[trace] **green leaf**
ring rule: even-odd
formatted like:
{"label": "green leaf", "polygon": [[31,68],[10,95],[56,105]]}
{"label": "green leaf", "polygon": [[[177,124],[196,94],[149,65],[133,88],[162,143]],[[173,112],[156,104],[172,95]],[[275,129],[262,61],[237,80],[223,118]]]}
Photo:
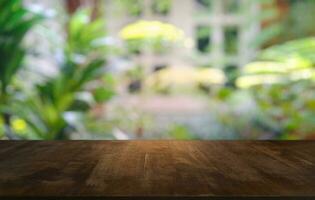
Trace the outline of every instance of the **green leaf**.
{"label": "green leaf", "polygon": [[94,98],[96,101],[96,102],[100,103],[109,101],[115,94],[115,92],[114,91],[110,89],[105,87],[106,88],[99,88],[94,91]]}

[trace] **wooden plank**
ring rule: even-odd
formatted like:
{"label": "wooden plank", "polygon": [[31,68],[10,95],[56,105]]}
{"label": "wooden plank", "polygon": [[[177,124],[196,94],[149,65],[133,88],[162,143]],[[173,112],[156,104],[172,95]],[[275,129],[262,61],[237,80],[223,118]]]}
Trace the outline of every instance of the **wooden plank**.
{"label": "wooden plank", "polygon": [[27,142],[4,141],[0,143],[0,199],[26,199],[30,198],[36,199],[100,199],[153,197],[158,198],[210,198],[217,199],[223,197],[264,197],[293,198],[302,197],[312,199],[315,195],[315,143],[310,141],[280,142],[240,141],[236,142],[222,141],[66,141],[62,142],[34,141]]}

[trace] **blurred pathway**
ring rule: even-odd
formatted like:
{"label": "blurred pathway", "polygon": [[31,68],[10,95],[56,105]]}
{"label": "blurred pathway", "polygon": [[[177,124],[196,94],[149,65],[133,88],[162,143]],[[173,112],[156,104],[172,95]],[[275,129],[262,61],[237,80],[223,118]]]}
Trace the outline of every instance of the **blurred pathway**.
{"label": "blurred pathway", "polygon": [[[130,110],[130,112],[139,113],[139,115],[147,115],[151,117],[153,122],[153,130],[146,131],[144,138],[157,138],[164,134],[168,129],[174,125],[182,125],[186,127],[199,138],[204,139],[230,139],[236,136],[225,134],[227,135],[222,135],[222,129],[212,113],[209,104],[209,99],[199,96],[149,96],[145,97],[137,96],[124,96],[116,99],[109,104],[109,113],[115,113],[116,108]],[[120,116],[124,118],[128,116]]]}

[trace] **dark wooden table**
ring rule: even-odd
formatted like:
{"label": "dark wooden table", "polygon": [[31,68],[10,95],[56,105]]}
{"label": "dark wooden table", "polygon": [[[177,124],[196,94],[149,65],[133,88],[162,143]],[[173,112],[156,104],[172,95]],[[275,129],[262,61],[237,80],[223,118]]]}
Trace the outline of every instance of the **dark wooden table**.
{"label": "dark wooden table", "polygon": [[276,197],[285,199],[301,197],[312,199],[315,195],[315,143],[310,141],[282,142],[256,142],[242,141],[238,142],[212,141],[207,142],[197,141],[71,141],[63,142],[1,141],[0,146],[0,199],[101,199],[129,198],[134,199],[153,198],[220,199],[224,197]]}

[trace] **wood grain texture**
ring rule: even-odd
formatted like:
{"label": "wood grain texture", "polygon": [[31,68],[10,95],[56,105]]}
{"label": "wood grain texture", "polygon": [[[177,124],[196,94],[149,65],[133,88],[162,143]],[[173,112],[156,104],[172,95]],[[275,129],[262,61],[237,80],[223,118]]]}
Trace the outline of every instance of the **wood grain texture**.
{"label": "wood grain texture", "polygon": [[59,199],[65,198],[78,199],[85,197],[103,199],[110,199],[116,197],[186,197],[193,198],[204,197],[208,198],[225,197],[293,197],[301,196],[311,198],[315,196],[315,143],[310,141],[282,142],[261,142],[241,141],[237,142],[219,141],[90,141],[41,142],[27,141],[18,142],[10,141],[1,141],[0,146],[0,199],[27,197],[42,199],[49,197]]}

